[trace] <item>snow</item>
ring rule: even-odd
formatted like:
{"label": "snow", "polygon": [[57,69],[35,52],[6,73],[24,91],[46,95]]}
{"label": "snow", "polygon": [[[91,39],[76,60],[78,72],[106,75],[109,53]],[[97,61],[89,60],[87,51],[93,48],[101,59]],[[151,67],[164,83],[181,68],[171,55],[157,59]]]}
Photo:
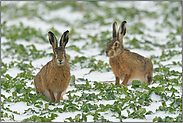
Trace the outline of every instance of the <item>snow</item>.
{"label": "snow", "polygon": [[114,78],[113,72],[107,72],[103,73],[97,72],[92,72],[91,74],[83,76],[85,77],[83,78],[86,78],[92,81],[106,81],[106,80],[110,81],[114,81],[115,77]]}
{"label": "snow", "polygon": [[23,72],[23,71],[18,68],[12,68],[8,69],[9,70],[5,73],[8,73],[10,76],[15,77],[18,75],[16,74]]}
{"label": "snow", "polygon": [[[81,13],[72,11],[72,8],[69,6],[65,7],[64,9],[60,9],[55,11],[52,11],[47,14],[44,16],[42,17],[47,20],[54,18],[62,18],[68,21],[72,22],[73,25],[75,20],[76,21],[83,19],[83,15]],[[72,14],[72,16],[67,16],[71,14]]]}

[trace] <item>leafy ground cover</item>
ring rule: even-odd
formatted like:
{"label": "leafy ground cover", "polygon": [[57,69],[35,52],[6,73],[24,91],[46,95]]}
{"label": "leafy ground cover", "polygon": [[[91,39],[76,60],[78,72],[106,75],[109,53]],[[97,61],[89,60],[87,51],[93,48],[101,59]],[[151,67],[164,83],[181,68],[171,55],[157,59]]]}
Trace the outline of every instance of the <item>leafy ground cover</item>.
{"label": "leafy ground cover", "polygon": [[[181,14],[182,8],[182,1],[169,2],[165,1],[150,2],[104,1],[86,1],[70,1],[36,2],[38,1],[22,2],[14,1],[10,2],[2,1],[1,4],[1,81],[1,121],[32,122],[121,122],[177,122],[182,122],[182,33],[182,18]],[[151,59],[154,66],[154,74],[153,83],[149,85],[140,82],[136,80],[130,86],[124,87],[114,85],[115,78],[113,74],[107,58],[104,53],[107,41],[111,40],[112,34],[112,24],[115,20],[119,25],[123,20],[127,20],[127,34],[124,38],[124,46],[129,49]],[[66,50],[67,55],[71,70],[71,80],[66,95],[63,96],[65,100],[55,103],[48,101],[40,94],[36,95],[35,88],[33,82],[34,77],[38,72],[48,61],[52,59],[52,50],[47,38],[47,32],[51,30],[58,38],[67,28],[70,32],[70,38]]]}

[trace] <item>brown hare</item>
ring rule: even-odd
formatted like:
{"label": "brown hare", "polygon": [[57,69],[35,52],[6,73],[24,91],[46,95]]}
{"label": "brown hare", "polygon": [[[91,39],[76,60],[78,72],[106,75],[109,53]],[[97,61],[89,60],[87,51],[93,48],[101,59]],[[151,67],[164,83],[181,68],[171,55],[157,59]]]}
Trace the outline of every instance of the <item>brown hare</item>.
{"label": "brown hare", "polygon": [[120,78],[123,82],[122,83],[122,85],[130,85],[133,79],[134,80],[140,80],[141,82],[145,82],[149,84],[152,82],[153,74],[153,65],[150,59],[144,57],[125,48],[124,49],[123,42],[123,37],[125,36],[126,32],[126,21],[123,21],[120,26],[117,33],[116,27],[117,23],[115,21],[113,24],[113,40],[112,40],[107,43],[107,46],[105,52],[106,56],[110,57],[109,59],[109,63],[115,76],[116,80],[115,85],[120,85]]}
{"label": "brown hare", "polygon": [[34,79],[34,83],[36,88],[36,94],[41,93],[42,95],[48,97],[45,99],[55,102],[61,100],[63,100],[63,94],[65,94],[65,92],[69,84],[70,80],[70,68],[67,59],[65,51],[65,47],[68,42],[69,38],[69,30],[65,31],[60,40],[59,47],[58,46],[57,39],[54,34],[50,31],[48,33],[49,41],[52,46],[53,52],[54,52],[53,59],[46,64],[35,77]]}

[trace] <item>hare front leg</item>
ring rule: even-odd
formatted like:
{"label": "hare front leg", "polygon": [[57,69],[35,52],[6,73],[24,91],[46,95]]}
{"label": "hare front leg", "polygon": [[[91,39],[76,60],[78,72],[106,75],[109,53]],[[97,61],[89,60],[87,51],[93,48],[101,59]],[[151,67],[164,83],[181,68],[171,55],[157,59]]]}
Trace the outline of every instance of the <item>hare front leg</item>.
{"label": "hare front leg", "polygon": [[120,81],[119,77],[116,76],[116,81],[115,85],[120,85],[119,81]]}
{"label": "hare front leg", "polygon": [[50,98],[54,103],[55,101],[55,97],[52,91],[49,89],[48,91],[49,91]]}
{"label": "hare front leg", "polygon": [[63,100],[63,97],[61,96],[62,92],[63,91],[57,93],[57,97],[55,102],[60,101],[58,100]]}
{"label": "hare front leg", "polygon": [[122,85],[127,85],[128,82],[131,76],[132,75],[125,75],[125,77],[121,85],[124,84]]}

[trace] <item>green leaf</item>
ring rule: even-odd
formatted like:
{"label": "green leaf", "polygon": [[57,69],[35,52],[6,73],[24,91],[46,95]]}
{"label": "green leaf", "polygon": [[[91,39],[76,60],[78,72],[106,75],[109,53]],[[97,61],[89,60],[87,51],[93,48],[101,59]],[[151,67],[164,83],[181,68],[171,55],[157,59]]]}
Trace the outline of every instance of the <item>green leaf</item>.
{"label": "green leaf", "polygon": [[10,80],[13,78],[14,77],[12,77],[8,74],[7,74],[4,76]]}
{"label": "green leaf", "polygon": [[136,111],[136,113],[140,115],[142,115],[146,113],[146,109],[144,108],[142,108]]}
{"label": "green leaf", "polygon": [[133,80],[132,83],[132,88],[137,88],[141,86],[141,82],[138,80]]}

